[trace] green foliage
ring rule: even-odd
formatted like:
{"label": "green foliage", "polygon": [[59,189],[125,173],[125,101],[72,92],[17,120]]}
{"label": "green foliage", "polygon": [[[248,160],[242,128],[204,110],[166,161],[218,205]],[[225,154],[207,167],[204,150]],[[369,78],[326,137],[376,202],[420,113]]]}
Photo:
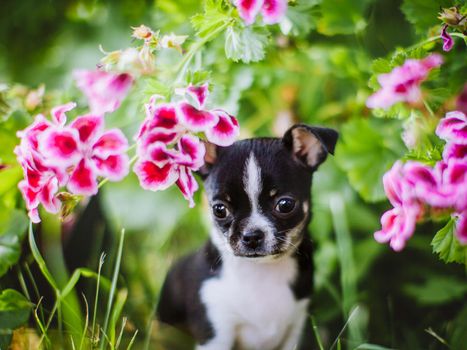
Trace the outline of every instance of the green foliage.
{"label": "green foliage", "polygon": [[205,0],[204,5],[204,12],[196,15],[192,17],[191,22],[195,30],[197,35],[202,38],[207,36],[214,31],[220,26],[226,22],[231,20],[232,6],[225,0]]}
{"label": "green foliage", "polygon": [[266,30],[256,27],[235,26],[233,25],[227,28],[225,35],[225,51],[226,57],[231,59],[235,62],[241,61],[245,63],[257,62],[265,58],[265,47],[268,41],[268,33]]}
{"label": "green foliage", "polygon": [[322,0],[303,0],[296,3],[291,3],[289,7],[284,20],[280,24],[281,31],[286,35],[289,35],[302,37],[308,34],[312,30],[316,28],[318,19],[321,12],[319,6]]}
{"label": "green foliage", "polygon": [[437,232],[433,239],[431,243],[434,253],[438,253],[439,257],[444,261],[448,263],[451,262],[455,262],[463,264],[467,263],[467,246],[462,246],[454,235],[455,223],[455,219],[451,218],[445,226]]}
{"label": "green foliage", "polygon": [[6,210],[4,207],[0,215],[0,277],[6,273],[10,267],[16,264],[21,254],[21,244],[26,232],[28,221],[26,214],[22,211],[18,210]]}
{"label": "green foliage", "polygon": [[324,35],[353,34],[363,31],[367,24],[365,19],[363,13],[369,1],[367,0],[326,0],[321,2],[321,6],[322,16],[318,22],[318,31]]}
{"label": "green foliage", "polygon": [[421,35],[425,34],[431,27],[440,23],[437,17],[438,13],[442,7],[449,7],[453,5],[453,2],[449,0],[404,0],[403,4],[401,8],[407,19],[414,27],[417,33]]}
{"label": "green foliage", "polygon": [[462,299],[467,293],[467,285],[464,280],[459,280],[453,277],[441,276],[436,276],[436,278],[431,278],[427,280],[422,284],[410,284],[405,286],[404,291],[418,303],[426,305],[437,305],[451,302],[453,301]]}
{"label": "green foliage", "polygon": [[25,324],[29,317],[33,305],[21,294],[15,290],[11,289],[5,289],[0,294],[0,349],[7,349],[9,346],[13,330]]}
{"label": "green foliage", "polygon": [[394,162],[404,154],[404,148],[399,138],[400,130],[397,124],[385,122],[386,123],[378,123],[363,119],[356,119],[347,123],[342,127],[341,140],[336,151],[336,161],[341,168],[346,171],[350,182],[353,186],[365,200],[372,202],[378,201],[386,198],[384,192],[381,179],[385,172],[391,167]]}

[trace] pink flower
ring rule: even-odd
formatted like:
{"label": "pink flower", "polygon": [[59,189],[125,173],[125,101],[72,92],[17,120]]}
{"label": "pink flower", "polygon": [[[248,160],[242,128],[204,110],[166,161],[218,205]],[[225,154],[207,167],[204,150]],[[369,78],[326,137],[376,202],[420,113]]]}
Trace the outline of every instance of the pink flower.
{"label": "pink flower", "polygon": [[[68,175],[64,171],[57,167],[47,165],[44,157],[39,150],[39,139],[42,134],[52,127],[53,124],[46,120],[43,115],[38,115],[30,126],[24,130],[18,132],[17,134],[20,139],[20,144],[14,149],[19,163],[23,170],[24,180],[20,181],[18,185],[25,201],[29,216],[32,222],[36,223],[40,222],[38,207],[41,203],[47,211],[53,213],[57,213],[61,207],[60,202],[55,196],[60,186],[64,185],[68,179]],[[52,115],[55,123],[61,123],[65,113],[74,107],[74,104],[68,104],[52,109]]]}
{"label": "pink flower", "polygon": [[463,211],[459,216],[456,223],[456,236],[460,243],[465,245],[466,243],[467,245],[467,211]]}
{"label": "pink flower", "polygon": [[213,127],[206,130],[206,136],[209,141],[214,144],[222,146],[228,146],[232,144],[239,135],[239,125],[237,119],[226,112],[222,110],[215,110],[211,112],[217,116],[218,121]]}
{"label": "pink flower", "polygon": [[447,24],[443,26],[441,33],[441,37],[443,41],[443,50],[447,52],[451,50],[454,44],[454,42],[452,38],[447,31],[448,26]]}
{"label": "pink flower", "polygon": [[101,115],[108,112],[113,112],[120,106],[121,102],[126,96],[133,83],[133,79],[131,75],[125,73],[121,74],[115,74],[97,70],[93,71],[85,70],[78,70],[74,72],[77,85],[87,97],[92,114],[96,114]]}
{"label": "pink flower", "polygon": [[443,153],[443,159],[448,162],[451,158],[463,160],[467,162],[467,144],[460,144],[452,143],[448,142],[445,146]]}
{"label": "pink flower", "polygon": [[385,243],[389,242],[392,249],[396,251],[401,251],[405,246],[407,240],[413,235],[418,217],[421,210],[419,206],[398,206],[386,212],[385,212],[381,218],[382,229],[374,233],[375,240],[380,243]]}
{"label": "pink flower", "polygon": [[196,105],[196,107],[184,100],[177,103],[164,103],[156,104],[156,98],[151,98],[150,103],[146,104],[146,118],[142,124],[136,136],[138,160],[135,165],[134,170],[143,188],[154,191],[163,190],[174,184],[178,186],[184,197],[190,202],[190,207],[194,206],[193,194],[199,187],[192,173],[198,170],[204,164],[205,146],[194,133],[204,132],[209,141],[219,145],[227,146],[233,143],[239,132],[237,120],[222,110],[205,110],[204,108],[208,94],[208,83],[200,86],[189,85],[186,89],[178,89],[177,94],[184,96],[190,96]]}
{"label": "pink flower", "polygon": [[457,144],[467,145],[467,119],[466,115],[462,112],[458,111],[453,111],[447,113],[445,117],[439,123],[436,130],[436,134],[441,138],[447,141],[451,141]]}
{"label": "pink flower", "polygon": [[238,10],[240,17],[242,18],[246,25],[251,25],[255,20],[257,15],[261,12],[263,19],[264,23],[269,24],[274,24],[279,22],[284,16],[287,10],[287,0],[236,0],[234,3]]}
{"label": "pink flower", "polygon": [[432,69],[441,65],[443,61],[442,57],[438,54],[433,54],[421,60],[411,59],[406,60],[403,65],[395,68],[389,73],[379,75],[378,80],[382,88],[367,99],[367,106],[370,108],[380,108],[387,109],[397,102],[404,102],[415,103],[421,99],[421,95],[420,84],[427,78],[428,74]]}
{"label": "pink flower", "polygon": [[68,126],[51,127],[39,137],[39,149],[46,158],[48,164],[65,169],[72,168],[67,188],[74,194],[87,195],[93,195],[97,193],[97,176],[102,176],[114,181],[120,180],[127,175],[129,164],[128,157],[125,153],[128,147],[128,141],[119,129],[103,130],[103,117],[94,115],[85,115],[77,118]]}

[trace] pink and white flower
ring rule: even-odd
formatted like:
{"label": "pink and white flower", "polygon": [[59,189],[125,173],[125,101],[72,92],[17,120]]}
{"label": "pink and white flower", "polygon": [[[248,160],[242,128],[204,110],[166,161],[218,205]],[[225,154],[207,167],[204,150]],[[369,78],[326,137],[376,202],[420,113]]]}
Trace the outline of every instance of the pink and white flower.
{"label": "pink and white flower", "polygon": [[396,251],[401,251],[405,246],[407,241],[413,234],[416,226],[417,218],[420,213],[420,208],[417,206],[398,206],[386,212],[385,212],[381,218],[382,229],[374,233],[375,240],[380,243],[389,243],[392,249]]}
{"label": "pink and white flower", "polygon": [[102,176],[114,181],[120,180],[127,175],[129,163],[128,157],[125,153],[128,147],[128,143],[122,132],[117,129],[103,131],[104,122],[102,116],[90,115],[85,115],[77,118],[68,126],[58,127],[52,127],[41,135],[39,142],[39,150],[45,155],[48,164],[65,169],[73,166],[67,186],[71,193],[82,195],[93,195],[97,193],[97,177]]}
{"label": "pink and white flower", "polygon": [[94,114],[102,115],[106,113],[115,111],[120,105],[122,101],[126,96],[133,83],[133,77],[127,73],[115,74],[98,70],[93,71],[87,70],[76,70],[74,75],[77,85],[87,97],[91,112]]}
{"label": "pink and white flower", "polygon": [[208,141],[214,144],[222,146],[228,146],[232,144],[239,135],[239,125],[237,119],[226,112],[222,110],[215,110],[211,112],[217,116],[218,120],[216,124],[205,132]]}
{"label": "pink and white flower", "polygon": [[466,245],[467,243],[467,211],[463,211],[459,216],[456,223],[456,236],[460,243]]}
{"label": "pink and white flower", "polygon": [[36,223],[40,221],[38,210],[39,203],[50,213],[57,213],[62,205],[56,195],[60,188],[66,186],[73,194],[91,195],[97,193],[97,176],[106,177],[113,181],[117,181],[121,179],[128,173],[129,161],[125,152],[128,146],[127,140],[119,129],[103,131],[103,117],[94,115],[79,116],[70,125],[66,126],[66,113],[75,107],[75,103],[69,103],[51,110],[52,122],[46,120],[44,116],[38,115],[35,119],[34,123],[24,130],[19,132],[20,143],[15,149],[15,153],[24,173],[24,179],[18,184],[24,198],[31,220]]}
{"label": "pink and white flower", "polygon": [[466,115],[462,112],[458,111],[453,111],[447,113],[445,117],[439,123],[436,130],[436,134],[441,138],[447,141],[451,141],[457,144],[467,145],[467,119]]}
{"label": "pink and white flower", "polygon": [[264,23],[269,24],[274,24],[279,22],[284,16],[287,10],[287,0],[236,0],[234,3],[237,8],[238,12],[240,16],[243,20],[246,25],[251,25],[255,20],[257,15],[260,13],[262,14]]}
{"label": "pink and white flower", "polygon": [[178,89],[177,94],[184,96],[190,96],[196,106],[184,100],[177,103],[157,103],[156,98],[151,98],[150,103],[146,104],[146,118],[142,124],[136,136],[138,160],[135,165],[134,170],[139,179],[141,186],[145,189],[154,191],[163,190],[174,184],[178,186],[184,196],[189,202],[190,207],[194,206],[193,194],[199,187],[192,172],[199,170],[204,163],[205,145],[194,133],[204,132],[208,141],[223,146],[227,146],[233,143],[239,132],[237,120],[222,110],[218,109],[209,111],[204,109],[208,95],[208,83],[200,86],[191,85],[183,89]]}
{"label": "pink and white flower", "polygon": [[433,54],[421,60],[411,59],[406,60],[403,65],[395,68],[389,73],[378,75],[378,81],[381,85],[381,89],[369,97],[366,104],[370,108],[380,108],[387,109],[397,102],[405,102],[414,103],[420,101],[422,95],[420,87],[421,83],[425,80],[432,69],[440,66],[443,61],[442,56],[438,54]]}

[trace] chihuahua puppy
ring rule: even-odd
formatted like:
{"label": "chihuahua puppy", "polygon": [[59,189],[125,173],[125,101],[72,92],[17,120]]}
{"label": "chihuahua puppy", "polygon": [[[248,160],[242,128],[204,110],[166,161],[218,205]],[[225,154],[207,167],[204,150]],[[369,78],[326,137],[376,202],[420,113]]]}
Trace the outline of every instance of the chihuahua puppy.
{"label": "chihuahua puppy", "polygon": [[326,158],[329,153],[333,154],[338,135],[335,130],[298,124],[291,127],[282,138],[257,138],[239,141],[228,147],[217,147],[207,144],[206,166],[201,170],[210,207],[213,224],[210,238],[203,248],[179,261],[169,272],[161,292],[158,308],[158,316],[160,321],[188,331],[197,341],[197,350],[275,350],[312,349],[313,337],[307,312],[309,305],[313,282],[312,245],[307,228],[311,218],[311,186],[313,173]]}

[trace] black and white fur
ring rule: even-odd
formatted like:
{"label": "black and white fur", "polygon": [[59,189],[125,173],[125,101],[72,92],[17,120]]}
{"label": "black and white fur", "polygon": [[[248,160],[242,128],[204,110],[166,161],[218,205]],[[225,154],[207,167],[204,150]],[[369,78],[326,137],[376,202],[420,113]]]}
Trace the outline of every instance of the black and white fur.
{"label": "black and white fur", "polygon": [[312,247],[307,228],[311,218],[310,210],[311,204],[310,192],[313,173],[326,158],[328,153],[333,153],[338,134],[334,130],[298,124],[290,128],[282,138],[259,138],[240,141],[226,148],[207,145],[206,161],[209,165],[202,172],[205,178],[205,188],[212,211],[213,225],[210,238],[203,248],[179,261],[169,272],[161,293],[158,309],[159,321],[187,330],[197,340],[197,350],[227,350],[234,349],[277,350],[312,349],[312,336],[307,317],[313,281]]}

